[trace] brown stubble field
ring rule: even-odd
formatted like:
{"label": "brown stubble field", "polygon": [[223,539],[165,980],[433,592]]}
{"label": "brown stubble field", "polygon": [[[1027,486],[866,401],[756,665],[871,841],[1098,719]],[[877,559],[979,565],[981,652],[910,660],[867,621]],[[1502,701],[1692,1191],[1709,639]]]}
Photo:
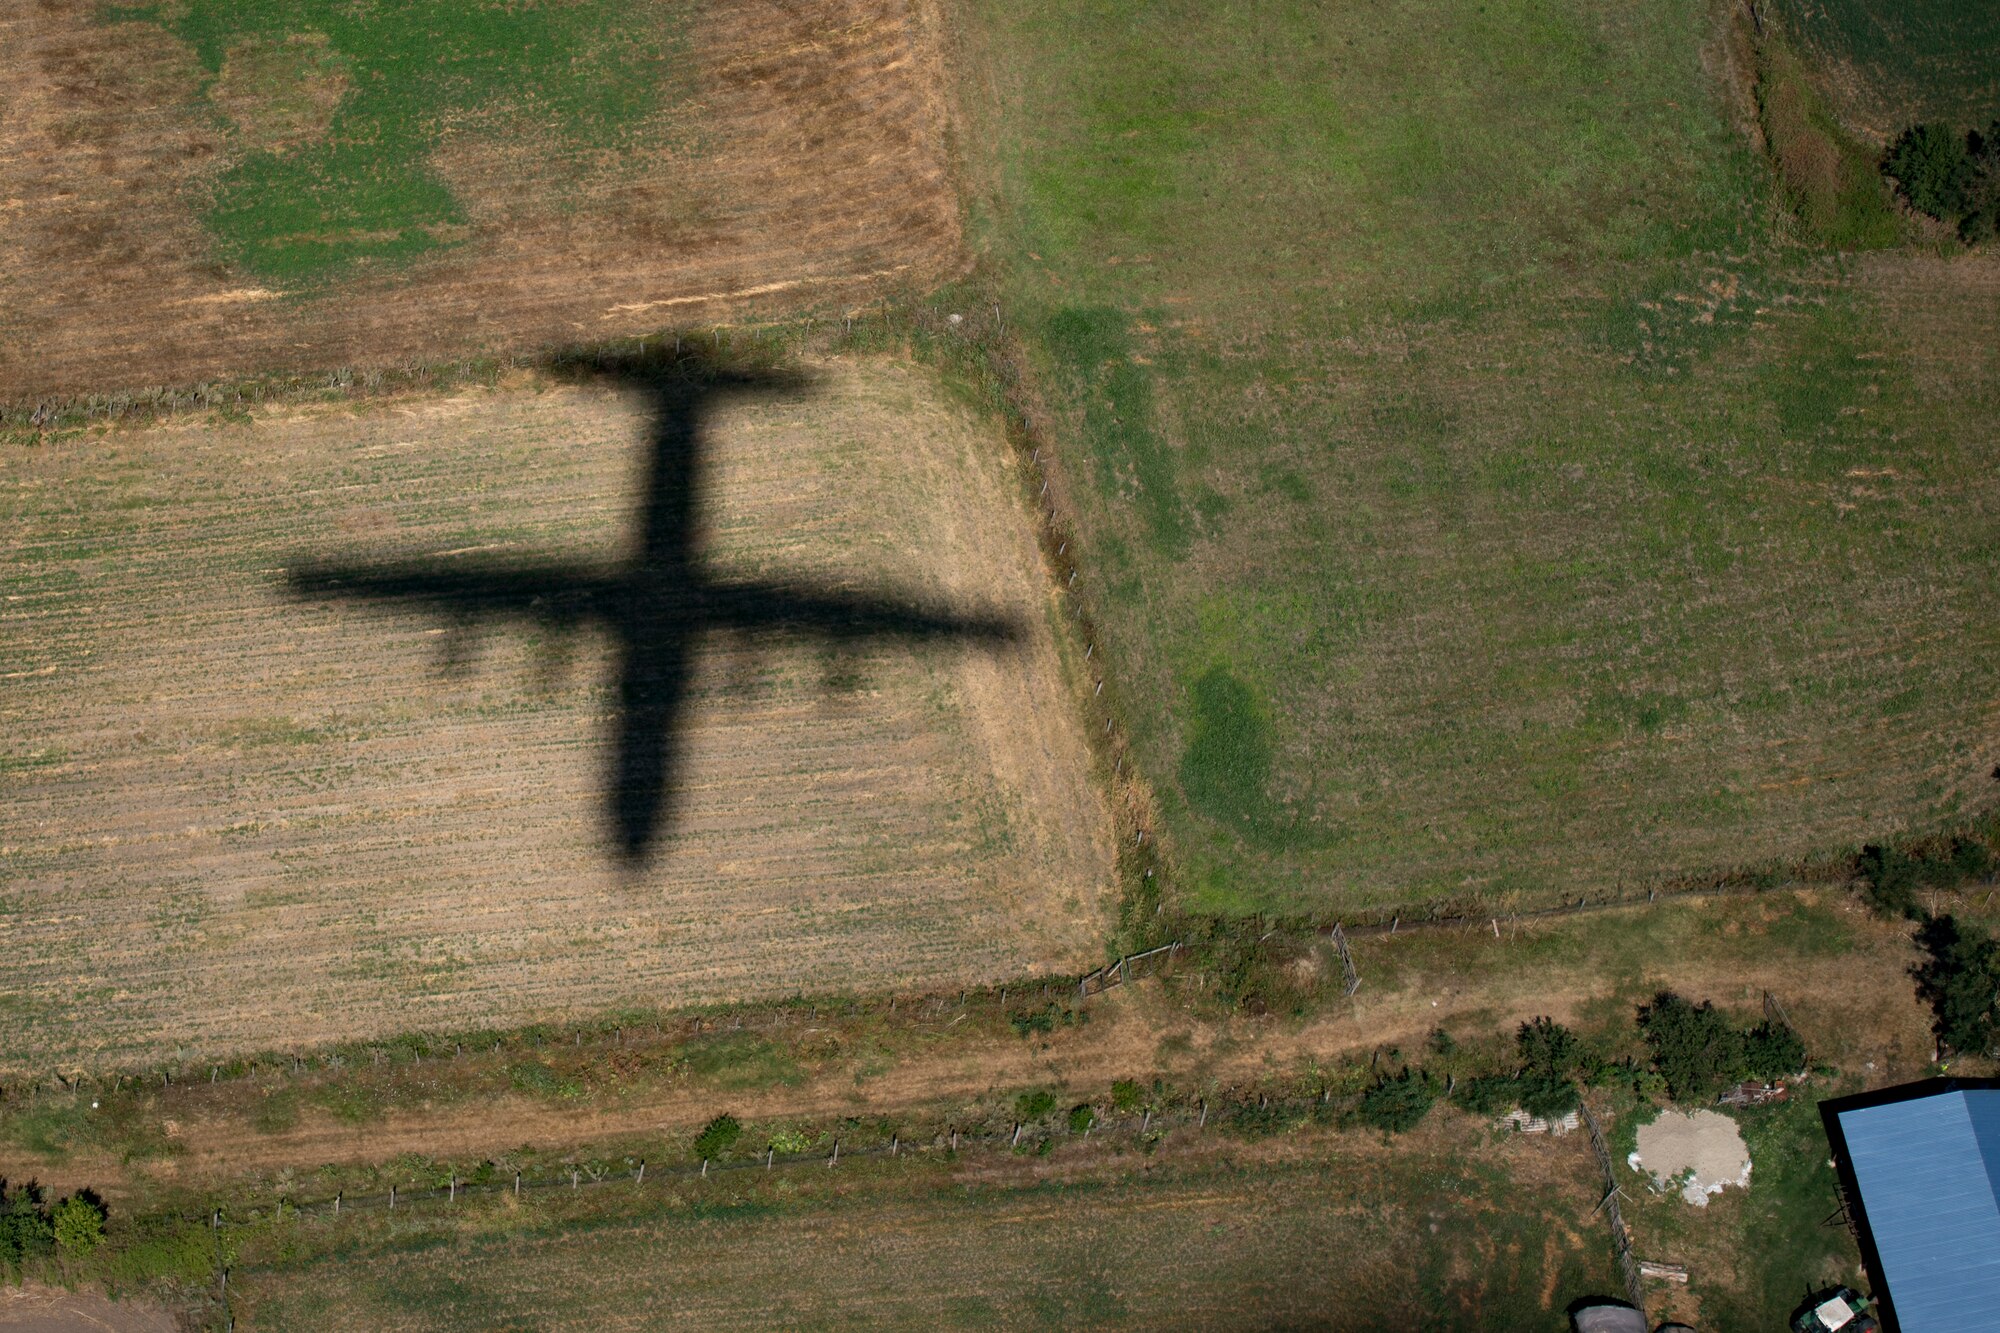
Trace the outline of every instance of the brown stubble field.
{"label": "brown stubble field", "polygon": [[6,0],[0,25],[0,402],[94,395],[307,365],[375,366],[618,338],[690,319],[707,321],[831,300],[862,301],[890,286],[928,286],[963,264],[959,212],[949,179],[935,19],[927,0],[844,0],[802,7],[769,0],[733,0],[701,8],[688,34],[692,92],[652,142],[597,174],[548,167],[551,147],[532,136],[446,135],[430,163],[466,206],[470,242],[404,267],[362,272],[330,285],[282,293],[218,261],[197,211],[209,183],[241,147],[199,99],[202,72],[191,50],[148,23],[101,24],[91,0]]}
{"label": "brown stubble field", "polygon": [[1015,616],[1028,636],[1011,650],[875,645],[835,660],[814,645],[705,639],[691,693],[677,822],[645,871],[620,873],[606,848],[602,809],[609,643],[587,631],[568,645],[500,627],[459,675],[442,673],[447,634],[436,618],[287,600],[277,582],[289,561],[443,552],[609,562],[628,544],[643,416],[615,393],[532,381],[451,396],[270,409],[248,420],[187,418],[8,453],[0,615],[0,932],[10,1068],[103,1067],[441,1026],[502,1025],[608,1009],[897,986],[955,986],[1088,962],[1097,947],[1112,838],[1054,639],[1051,593],[1000,441],[939,399],[923,373],[889,364],[826,362],[812,395],[735,406],[714,423],[705,530],[710,557],[725,575],[802,577]]}

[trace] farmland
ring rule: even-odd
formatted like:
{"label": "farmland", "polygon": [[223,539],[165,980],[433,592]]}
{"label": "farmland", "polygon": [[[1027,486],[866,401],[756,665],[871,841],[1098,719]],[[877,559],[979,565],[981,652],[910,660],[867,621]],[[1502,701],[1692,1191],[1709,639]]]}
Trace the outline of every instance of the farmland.
{"label": "farmland", "polygon": [[[1583,1172],[1564,1180],[1582,1145],[1554,1154],[1518,1142],[1477,1169],[1452,1158],[1467,1136],[1457,1127],[1393,1161],[1366,1142],[1321,1163],[1207,1163],[1066,1186],[972,1159],[938,1180],[915,1168],[823,1197],[786,1200],[767,1189],[688,1196],[652,1216],[610,1217],[556,1229],[526,1209],[463,1229],[421,1225],[343,1248],[334,1260],[245,1265],[238,1273],[241,1307],[259,1330],[339,1324],[390,1329],[514,1326],[546,1328],[656,1327],[667,1322],[732,1327],[797,1327],[859,1322],[875,1327],[1262,1326],[1285,1318],[1308,1323],[1351,1308],[1342,1328],[1533,1327],[1571,1299],[1564,1293],[1607,1281],[1608,1260],[1587,1217],[1591,1200]],[[1542,1202],[1532,1213],[1509,1211],[1504,1200],[1532,1179]],[[580,1268],[573,1245],[588,1234],[597,1260]]]}
{"label": "farmland", "polygon": [[1730,86],[1723,15],[1704,4],[1443,3],[1385,14],[1370,6],[1008,5],[966,0],[959,43],[977,237],[1027,341],[1087,553],[1082,593],[1104,629],[1141,768],[1157,793],[1183,905],[1197,911],[1339,913],[1438,900],[1519,903],[1743,869],[1784,877],[1799,860],[1884,836],[1953,826],[1991,804],[2000,589],[1986,538],[1999,500],[1990,422],[2000,401],[1990,339],[1993,256],[1838,261],[1777,240],[1782,203],[1747,135],[1742,88]]}
{"label": "farmland", "polygon": [[772,300],[864,299],[891,283],[930,283],[959,266],[958,209],[946,180],[935,26],[921,2],[850,0],[802,8],[757,0],[700,6],[669,0],[632,4],[416,5],[365,18],[335,3],[112,5],[69,0],[7,8],[0,59],[7,115],[0,119],[0,402],[98,394],[291,367],[385,364],[622,337],[693,317],[716,320]]}
{"label": "farmland", "polygon": [[713,564],[736,577],[811,577],[830,587],[885,590],[1013,617],[1026,637],[1009,648],[761,641],[718,631],[695,663],[676,821],[655,859],[635,871],[608,854],[602,811],[612,646],[590,631],[500,630],[464,640],[439,618],[285,596],[283,569],[305,558],[530,556],[604,563],[630,545],[645,420],[639,405],[610,391],[521,376],[505,387],[178,419],[154,428],[97,431],[8,454],[3,505],[6,750],[0,756],[0,878],[9,1069],[141,1061],[183,1049],[220,1054],[442,1025],[465,1027],[771,995],[966,983],[1089,963],[1097,952],[1111,836],[1054,639],[1049,593],[1004,446],[915,369],[829,361],[811,393],[737,403],[714,426],[708,508],[698,517]]}
{"label": "farmland", "polygon": [[1815,81],[1850,131],[1882,144],[1915,122],[1936,119],[1965,128],[1983,125],[2000,113],[2000,18],[1990,6],[1966,0],[1924,0],[1882,8],[1852,0],[1784,0],[1778,8],[1789,36],[1809,58]]}

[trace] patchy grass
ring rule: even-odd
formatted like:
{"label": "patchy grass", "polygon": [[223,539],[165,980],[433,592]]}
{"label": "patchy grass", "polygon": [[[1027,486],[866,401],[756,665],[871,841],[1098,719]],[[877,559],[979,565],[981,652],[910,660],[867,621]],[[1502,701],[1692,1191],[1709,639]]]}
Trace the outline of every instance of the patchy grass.
{"label": "patchy grass", "polygon": [[[1354,5],[961,4],[984,95],[972,99],[977,225],[1049,403],[1085,550],[1082,592],[1111,652],[1138,761],[1157,798],[1183,907],[1318,914],[1442,899],[1508,905],[1797,860],[1905,829],[1937,828],[1990,802],[1993,755],[1977,720],[1996,683],[1992,667],[2000,594],[1979,536],[1997,498],[1979,421],[1996,405],[1986,381],[1941,397],[1906,333],[1884,321],[1872,287],[1766,233],[1782,185],[1730,122],[1709,58],[1722,35],[1705,3],[1456,2],[1390,12]],[[1842,157],[1826,228],[1873,244],[1873,226]]]}
{"label": "patchy grass", "polygon": [[193,0],[181,5],[109,10],[113,22],[153,21],[193,49],[208,77],[207,98],[236,131],[242,156],[216,179],[206,221],[222,258],[265,281],[292,282],[325,279],[358,262],[403,260],[464,238],[470,218],[430,160],[447,135],[543,133],[553,154],[615,147],[661,107],[687,94],[680,16],[657,8],[608,3],[499,5],[440,2],[376,8],[319,0]]}

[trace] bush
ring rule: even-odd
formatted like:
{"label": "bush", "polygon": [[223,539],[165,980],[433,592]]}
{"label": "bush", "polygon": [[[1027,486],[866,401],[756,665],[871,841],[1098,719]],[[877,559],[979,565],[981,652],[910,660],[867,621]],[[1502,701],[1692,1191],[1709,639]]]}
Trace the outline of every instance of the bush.
{"label": "bush", "polygon": [[1453,1100],[1469,1113],[1485,1117],[1497,1116],[1521,1104],[1520,1080],[1511,1075],[1489,1075],[1460,1081],[1454,1087]]}
{"label": "bush", "polygon": [[1945,1048],[1963,1054],[1983,1054],[1992,1050],[2000,1033],[2000,942],[1976,927],[1963,927],[1947,914],[1926,921],[1917,933],[1917,941],[1928,957],[1913,970],[1919,994],[1934,1010],[1933,1032]]}
{"label": "bush", "polygon": [[1095,1124],[1096,1114],[1093,1108],[1087,1104],[1081,1104],[1072,1108],[1068,1114],[1068,1128],[1072,1134],[1081,1134],[1086,1132]]}
{"label": "bush", "polygon": [[105,1207],[90,1191],[82,1191],[58,1203],[52,1214],[51,1225],[55,1244],[66,1258],[81,1258],[93,1252],[104,1240]]}
{"label": "bush", "polygon": [[1015,1105],[1016,1119],[1024,1123],[1037,1120],[1051,1112],[1056,1105],[1054,1095],[1045,1090],[1036,1090],[1018,1095]]}
{"label": "bush", "polygon": [[786,1129],[774,1134],[767,1145],[774,1154],[790,1156],[802,1155],[812,1147],[812,1139],[802,1131],[794,1129]]}
{"label": "bush", "polygon": [[1449,1057],[1456,1049],[1457,1043],[1450,1033],[1441,1027],[1436,1027],[1430,1032],[1427,1042],[1428,1050],[1441,1057]]}
{"label": "bush", "polygon": [[695,1137],[693,1145],[697,1157],[704,1160],[719,1160],[742,1136],[742,1127],[732,1115],[726,1113],[717,1116]]}
{"label": "bush", "polygon": [[1943,221],[1957,221],[1967,210],[1976,181],[1975,168],[1962,138],[1942,123],[1925,123],[1911,127],[1891,146],[1882,168],[1914,209]]}
{"label": "bush", "polygon": [[1650,1005],[1639,1008],[1638,1022],[1652,1053],[1654,1066],[1665,1080],[1670,1097],[1677,1101],[1706,1100],[1746,1074],[1744,1038],[1709,1001],[1696,1006],[1673,992],[1661,991]]}
{"label": "bush", "polygon": [[1143,1094],[1140,1084],[1133,1080],[1118,1080],[1113,1083],[1111,1090],[1112,1101],[1114,1108],[1122,1113],[1128,1113],[1139,1108]]}
{"label": "bush", "polygon": [[1420,1123],[1437,1098],[1433,1081],[1421,1070],[1407,1069],[1396,1075],[1385,1075],[1362,1096],[1357,1113],[1362,1123],[1391,1133],[1407,1131]]}

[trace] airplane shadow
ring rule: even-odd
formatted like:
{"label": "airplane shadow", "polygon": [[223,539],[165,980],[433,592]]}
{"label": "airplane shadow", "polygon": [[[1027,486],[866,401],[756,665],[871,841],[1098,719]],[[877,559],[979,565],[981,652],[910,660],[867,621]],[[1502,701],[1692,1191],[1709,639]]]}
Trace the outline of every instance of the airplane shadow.
{"label": "airplane shadow", "polygon": [[947,639],[1001,646],[1020,639],[1017,620],[887,596],[842,591],[809,581],[738,581],[713,576],[692,544],[703,480],[703,412],[722,395],[800,392],[810,383],[794,371],[727,364],[680,350],[633,354],[576,354],[553,359],[546,367],[560,378],[611,383],[642,396],[652,413],[638,552],[624,565],[433,557],[342,563],[303,558],[285,572],[283,586],[293,598],[310,601],[357,600],[441,616],[459,641],[489,622],[524,621],[565,637],[593,623],[604,627],[615,644],[617,687],[605,805],[610,849],[628,868],[645,864],[670,824],[683,748],[681,734],[696,640],[711,630],[818,637],[838,645],[878,639],[917,641]]}

